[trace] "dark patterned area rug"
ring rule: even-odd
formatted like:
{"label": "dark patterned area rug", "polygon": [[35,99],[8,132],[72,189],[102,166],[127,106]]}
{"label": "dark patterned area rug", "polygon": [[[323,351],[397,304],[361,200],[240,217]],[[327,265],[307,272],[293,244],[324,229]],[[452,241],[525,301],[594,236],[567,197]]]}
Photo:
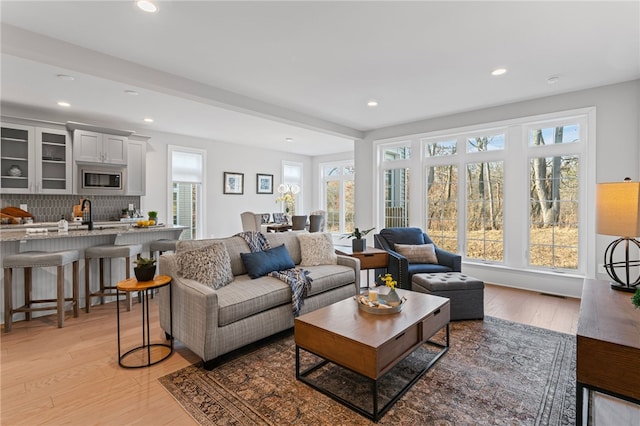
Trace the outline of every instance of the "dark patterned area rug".
{"label": "dark patterned area rug", "polygon": [[[451,323],[451,348],[384,416],[377,424],[481,425],[575,425],[575,336],[519,324],[486,316],[485,321],[464,321]],[[162,384],[197,422],[204,425],[279,425],[292,424],[335,425],[374,424],[369,420],[295,379],[295,348],[292,333],[288,332],[243,352],[233,354],[210,372],[198,366],[190,366],[159,379]],[[312,377],[325,386],[363,406],[371,405],[367,383],[349,371],[330,364],[315,372]],[[438,349],[430,345],[424,345],[388,373],[380,383],[382,402]],[[302,363],[314,363],[315,357],[306,353]],[[442,331],[433,340],[443,340]]]}

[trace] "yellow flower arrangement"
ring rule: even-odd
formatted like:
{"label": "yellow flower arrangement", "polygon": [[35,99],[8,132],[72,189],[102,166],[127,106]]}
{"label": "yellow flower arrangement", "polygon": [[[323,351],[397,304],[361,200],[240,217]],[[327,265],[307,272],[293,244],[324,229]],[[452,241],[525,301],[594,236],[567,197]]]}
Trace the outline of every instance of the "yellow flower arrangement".
{"label": "yellow flower arrangement", "polygon": [[295,198],[294,194],[290,191],[289,191],[276,198],[276,203],[284,203],[286,213],[293,212],[293,211],[295,204]]}
{"label": "yellow flower arrangement", "polygon": [[397,285],[397,281],[394,280],[391,274],[388,273],[383,276],[379,276],[380,280],[384,282],[386,286],[393,290],[395,290],[395,289]]}

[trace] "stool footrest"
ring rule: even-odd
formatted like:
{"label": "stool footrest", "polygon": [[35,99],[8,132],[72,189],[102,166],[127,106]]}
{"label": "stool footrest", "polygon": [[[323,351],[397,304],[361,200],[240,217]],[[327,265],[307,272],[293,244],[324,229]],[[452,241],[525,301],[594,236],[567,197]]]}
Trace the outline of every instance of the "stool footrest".
{"label": "stool footrest", "polygon": [[[39,311],[45,311],[56,310],[58,306],[54,305],[50,306],[35,307],[24,305],[23,306],[16,308],[11,309],[12,313],[30,312]],[[50,300],[46,300],[32,301],[31,304],[36,303],[56,303],[57,301],[55,298]],[[65,304],[71,302],[70,305],[72,308],[75,302],[72,298],[65,298],[64,300]]]}

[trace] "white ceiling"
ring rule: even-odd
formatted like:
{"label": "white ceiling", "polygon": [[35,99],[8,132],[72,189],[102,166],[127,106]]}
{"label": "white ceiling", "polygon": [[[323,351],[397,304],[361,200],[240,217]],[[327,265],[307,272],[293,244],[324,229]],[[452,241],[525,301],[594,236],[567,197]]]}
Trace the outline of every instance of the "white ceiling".
{"label": "white ceiling", "polygon": [[[73,106],[61,113],[77,121],[96,120],[138,130],[157,130],[311,155],[348,151],[363,132],[406,122],[640,78],[640,1],[494,2],[390,2],[274,2],[160,1],[158,14],[148,14],[138,10],[133,1],[1,1],[2,30],[2,101],[6,106],[25,105],[40,109],[59,109],[55,102],[66,99]],[[496,66],[509,69],[504,76],[494,77],[489,74]],[[75,76],[74,82],[54,77],[61,73]],[[375,98],[380,106],[370,109],[365,103]],[[126,89],[138,90],[139,96],[124,95]],[[550,76],[560,76],[557,84],[546,83]],[[143,117],[154,117],[151,125],[142,122]],[[294,143],[283,142],[289,136]]]}

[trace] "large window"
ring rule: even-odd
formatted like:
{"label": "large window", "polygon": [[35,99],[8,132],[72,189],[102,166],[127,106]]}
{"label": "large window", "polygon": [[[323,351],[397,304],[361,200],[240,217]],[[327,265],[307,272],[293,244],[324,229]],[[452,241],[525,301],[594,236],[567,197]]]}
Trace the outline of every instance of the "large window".
{"label": "large window", "polygon": [[327,213],[327,222],[326,227],[328,232],[337,233],[349,233],[353,231],[355,227],[354,218],[354,184],[355,170],[353,160],[348,162],[326,163],[321,165],[321,174],[323,182],[323,201],[324,209]]}
{"label": "large window", "polygon": [[428,234],[436,245],[448,251],[456,252],[458,245],[457,225],[458,209],[458,170],[456,165],[448,164],[449,165],[433,166],[427,167],[427,216],[426,229]]}
{"label": "large window", "polygon": [[466,229],[466,258],[494,261],[503,261],[503,255],[503,165],[502,161],[471,163],[467,164]]}
{"label": "large window", "polygon": [[[522,268],[584,273],[586,245],[579,237],[586,227],[584,195],[587,187],[586,159],[589,146],[586,139],[586,130],[590,117],[588,110],[577,112],[526,118],[471,128],[418,135],[410,140],[378,142],[380,203],[385,206],[380,219],[382,226],[422,226],[438,246],[446,250],[462,254],[465,261]],[[424,212],[421,222],[409,216],[409,175],[423,177],[413,195],[422,197],[419,207],[412,207],[413,213]],[[420,159],[410,157],[412,153],[421,152]]]}
{"label": "large window", "polygon": [[282,183],[286,185],[291,190],[295,197],[293,208],[293,211],[289,214],[304,214],[303,196],[300,192],[303,187],[303,164],[297,162],[283,161],[282,166]]}
{"label": "large window", "polygon": [[[530,201],[529,206],[529,265],[535,267],[548,267],[556,269],[579,269],[579,232],[580,224],[579,217],[580,205],[579,201],[580,187],[580,150],[579,143],[581,139],[580,124],[573,122],[568,123],[559,123],[553,127],[537,126],[529,129],[529,151],[530,155],[529,176]],[[555,155],[546,156],[547,153]]]}
{"label": "large window", "polygon": [[384,227],[405,227],[409,225],[410,176],[410,172],[411,148],[410,142],[404,141],[390,146],[383,146],[381,154],[383,171],[384,211]]}
{"label": "large window", "polygon": [[203,237],[203,215],[202,196],[205,179],[204,174],[205,152],[181,147],[169,146],[168,157],[170,161],[171,179],[171,204],[170,208],[173,224],[187,227],[182,234],[181,239],[197,239]]}

